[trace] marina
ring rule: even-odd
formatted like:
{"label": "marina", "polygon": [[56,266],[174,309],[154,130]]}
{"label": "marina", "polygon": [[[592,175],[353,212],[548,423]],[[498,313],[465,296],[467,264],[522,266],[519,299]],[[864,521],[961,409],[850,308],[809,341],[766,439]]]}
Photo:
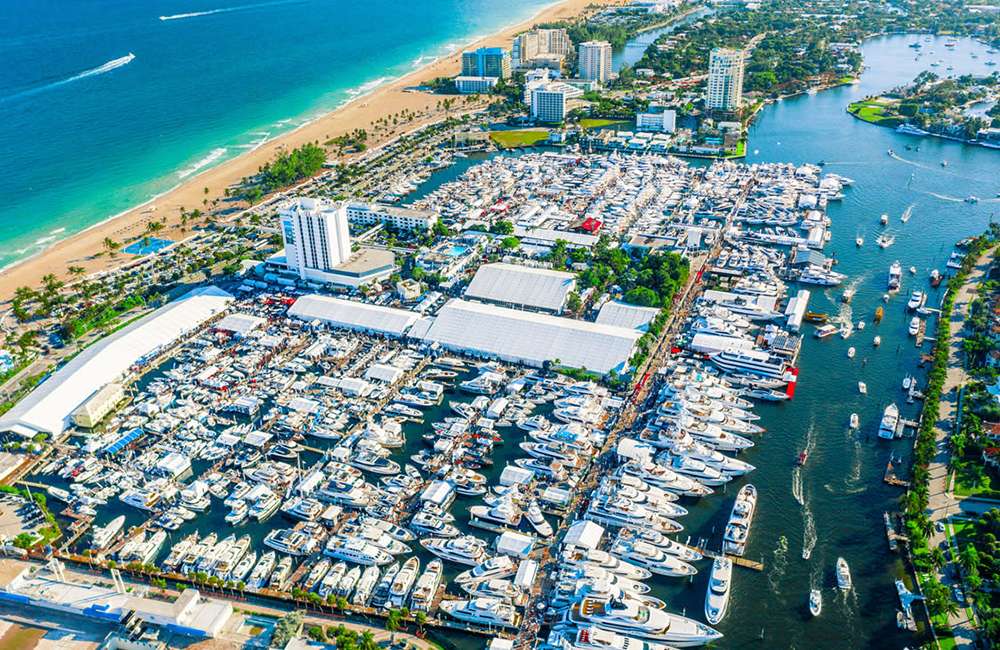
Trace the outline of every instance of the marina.
{"label": "marina", "polygon": [[[684,251],[692,272],[632,392],[612,389],[600,382],[627,365],[640,334],[622,314],[648,325],[650,314],[609,298],[581,318],[539,314],[523,295],[504,297],[517,311],[467,295],[421,311],[273,286],[207,293],[219,308],[128,365],[124,401],[98,430],[71,434],[26,480],[59,501],[71,531],[55,554],[80,565],[107,562],[208,589],[225,588],[284,603],[302,603],[314,592],[328,608],[381,617],[400,607],[429,614],[429,626],[544,644],[644,641],[650,647],[748,643],[757,637],[748,620],[798,639],[856,621],[852,645],[900,640],[861,613],[852,595],[898,593],[905,622],[913,619],[907,596],[886,574],[900,574],[896,528],[885,515],[888,547],[870,526],[895,503],[906,474],[907,432],[916,425],[921,378],[909,337],[920,347],[938,297],[927,273],[903,274],[901,268],[944,266],[947,232],[916,251],[904,226],[893,251],[851,246],[858,220],[900,211],[885,195],[870,196],[849,166],[773,151],[774,162],[687,164],[660,156],[580,155],[552,152],[490,157],[416,200],[457,222],[501,215],[540,250],[567,231],[571,215],[599,214],[630,251]],[[578,338],[554,357],[515,328],[547,327]],[[616,345],[607,355],[582,359],[596,325]],[[819,93],[769,108],[778,114],[827,100]],[[474,232],[461,238],[475,257],[490,241]],[[486,343],[469,335],[484,328],[509,334]],[[766,111],[755,136],[763,143],[773,136]],[[478,648],[483,641],[456,635],[456,644]],[[585,367],[597,374],[571,377],[567,369]],[[598,244],[582,236],[573,239],[586,249]],[[841,392],[831,407],[830,384]]]}

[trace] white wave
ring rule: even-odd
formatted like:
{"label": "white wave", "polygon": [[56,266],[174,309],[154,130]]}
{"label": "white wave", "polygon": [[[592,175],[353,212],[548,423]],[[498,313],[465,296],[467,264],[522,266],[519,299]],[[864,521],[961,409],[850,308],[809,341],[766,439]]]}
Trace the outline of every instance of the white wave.
{"label": "white wave", "polygon": [[66,231],[66,227],[61,227],[50,231],[49,232],[50,235],[57,235],[62,233]]}
{"label": "white wave", "polygon": [[426,63],[434,60],[436,57],[429,55],[421,55],[416,58],[412,61],[411,66],[415,69],[422,67]]}
{"label": "white wave", "polygon": [[802,492],[803,486],[800,467],[793,468],[792,477],[792,493],[794,498],[799,505],[804,505],[803,490]]}
{"label": "white wave", "polygon": [[223,147],[213,149],[210,153],[187,168],[177,173],[178,177],[182,179],[192,175],[221,158],[228,150]]}
{"label": "white wave", "polygon": [[127,55],[111,60],[99,66],[84,71],[61,80],[46,84],[14,94],[0,100],[5,101],[28,96],[47,90],[58,87],[86,78],[94,76],[101,75],[126,65],[133,61],[136,57],[130,51]]}
{"label": "white wave", "polygon": [[347,90],[347,94],[354,98],[370,92],[390,80],[390,77],[383,76],[371,81],[365,83],[355,88]]}
{"label": "white wave", "polygon": [[171,21],[213,15],[275,5],[289,4],[290,0],[281,0],[283,1],[258,3],[233,7],[226,7],[208,10],[159,16],[159,21]]}
{"label": "white wave", "polygon": [[56,240],[58,238],[55,236],[47,236],[38,239],[34,242],[33,246],[42,246]]}

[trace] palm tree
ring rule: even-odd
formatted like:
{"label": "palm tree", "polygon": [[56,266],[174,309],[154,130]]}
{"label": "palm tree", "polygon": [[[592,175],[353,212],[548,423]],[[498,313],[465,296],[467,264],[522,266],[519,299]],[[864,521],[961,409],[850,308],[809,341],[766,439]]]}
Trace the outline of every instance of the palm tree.
{"label": "palm tree", "polygon": [[387,630],[391,633],[390,645],[395,645],[395,635],[401,626],[400,615],[400,611],[396,609],[391,609],[388,614],[385,625]]}
{"label": "palm tree", "polygon": [[161,231],[164,227],[162,223],[156,221],[152,221],[147,224],[146,230],[150,233],[155,233]]}
{"label": "palm tree", "polygon": [[121,244],[109,237],[105,237],[103,241],[103,246],[110,256],[114,257],[121,246]]}
{"label": "palm tree", "polygon": [[84,267],[72,265],[67,268],[68,273],[72,276],[77,277],[84,274],[87,271]]}

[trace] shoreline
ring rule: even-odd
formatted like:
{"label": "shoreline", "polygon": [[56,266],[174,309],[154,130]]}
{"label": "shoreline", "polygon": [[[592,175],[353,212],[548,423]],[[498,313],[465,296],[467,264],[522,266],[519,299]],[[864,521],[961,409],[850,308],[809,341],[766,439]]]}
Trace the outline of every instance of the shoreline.
{"label": "shoreline", "polygon": [[413,121],[402,124],[370,144],[372,149],[445,114],[434,107],[445,96],[413,91],[412,87],[431,78],[456,75],[461,67],[461,51],[486,46],[508,46],[513,36],[538,24],[577,17],[596,4],[613,4],[615,0],[561,0],[541,8],[528,18],[505,26],[492,34],[472,40],[414,69],[355,96],[260,145],[214,166],[209,166],[185,178],[171,188],[118,213],[110,215],[33,254],[0,269],[0,301],[8,302],[17,287],[38,285],[44,275],[51,273],[64,280],[68,279],[67,266],[82,266],[86,271],[86,277],[126,265],[140,257],[109,258],[103,251],[102,243],[107,237],[122,243],[142,236],[149,221],[164,221],[164,228],[156,236],[179,242],[193,235],[191,227],[181,230],[180,209],[200,209],[207,214],[213,200],[218,200],[219,220],[226,220],[228,212],[242,212],[241,204],[228,204],[224,197],[225,190],[255,172],[263,164],[273,159],[279,151],[294,148],[309,142],[322,141],[356,129],[371,130],[372,122],[405,111],[420,114]]}

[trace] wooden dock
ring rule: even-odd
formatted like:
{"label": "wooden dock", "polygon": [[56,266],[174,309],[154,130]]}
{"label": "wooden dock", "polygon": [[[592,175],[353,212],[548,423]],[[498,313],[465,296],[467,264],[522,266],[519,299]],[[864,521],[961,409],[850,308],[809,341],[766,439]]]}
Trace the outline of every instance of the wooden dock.
{"label": "wooden dock", "polygon": [[910,483],[909,482],[899,478],[895,470],[892,460],[890,459],[887,464],[884,473],[883,480],[886,484],[898,487],[909,487]]}
{"label": "wooden dock", "polygon": [[739,566],[757,571],[763,571],[765,567],[764,563],[739,556],[728,554],[719,553],[703,548],[691,547],[706,557],[714,559],[725,557],[731,560],[733,564]]}

